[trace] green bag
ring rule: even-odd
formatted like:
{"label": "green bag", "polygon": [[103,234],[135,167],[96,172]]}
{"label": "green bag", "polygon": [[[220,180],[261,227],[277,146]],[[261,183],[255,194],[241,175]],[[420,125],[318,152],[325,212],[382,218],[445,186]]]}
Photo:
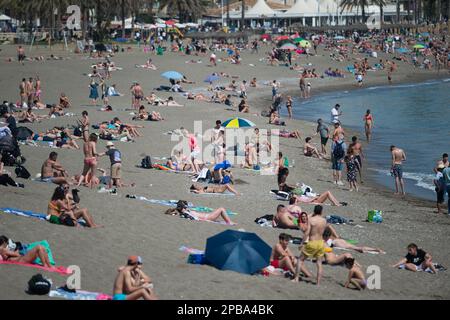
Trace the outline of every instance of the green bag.
{"label": "green bag", "polygon": [[382,220],[382,211],[378,210],[370,210],[369,212],[368,210],[368,214],[367,221],[370,222],[381,222]]}
{"label": "green bag", "polygon": [[284,159],[284,167],[289,168],[289,161],[287,156],[285,156]]}

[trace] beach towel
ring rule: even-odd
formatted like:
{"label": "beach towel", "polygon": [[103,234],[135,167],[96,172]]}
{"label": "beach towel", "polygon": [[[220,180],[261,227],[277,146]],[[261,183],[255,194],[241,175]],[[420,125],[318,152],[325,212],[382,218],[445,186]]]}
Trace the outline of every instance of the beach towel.
{"label": "beach towel", "polygon": [[[28,211],[14,208],[0,208],[0,212],[2,212],[18,216],[26,217],[38,219],[42,221],[49,221],[49,219],[47,215],[42,213],[37,213],[32,211]],[[86,221],[85,223],[84,219],[80,219],[79,218],[78,223],[83,226],[86,226]]]}
{"label": "beach towel", "polygon": [[[37,246],[41,246],[44,247],[47,253],[49,260],[50,264],[54,266],[55,264],[54,258],[48,242],[47,243],[47,239],[42,241],[35,242],[28,244],[23,244],[22,246],[22,250],[20,250],[20,254],[23,256],[25,255],[31,250]],[[34,262],[34,264],[43,265],[39,257]]]}
{"label": "beach towel", "polygon": [[75,292],[76,293],[67,291],[62,288],[58,288],[57,290],[51,290],[49,294],[49,297],[63,298],[63,299],[70,300],[112,300],[112,296],[102,293],[93,292],[78,290]]}
{"label": "beach towel", "polygon": [[[445,267],[437,263],[433,263],[434,266],[438,272],[442,272],[448,270]],[[428,268],[425,270],[423,270],[420,266],[417,271],[424,271],[430,273],[432,273],[432,270],[429,268]],[[404,264],[402,264],[397,268],[400,269],[404,270],[406,269]]]}
{"label": "beach towel", "polygon": [[[126,198],[134,199],[160,205],[173,207],[177,207],[177,204],[179,200],[165,200],[147,199],[146,197],[140,196],[130,195],[126,195]],[[192,210],[193,211],[204,213],[214,212],[214,209],[208,207],[196,206],[195,207],[193,203],[188,202],[188,208]],[[236,215],[239,214],[228,210],[227,211],[226,213],[230,216]]]}
{"label": "beach towel", "polygon": [[69,275],[73,272],[71,272],[65,267],[61,266],[48,268],[40,265],[34,264],[25,263],[12,261],[6,261],[0,260],[0,264],[3,265],[16,265],[34,268],[49,272],[58,273],[64,275]]}

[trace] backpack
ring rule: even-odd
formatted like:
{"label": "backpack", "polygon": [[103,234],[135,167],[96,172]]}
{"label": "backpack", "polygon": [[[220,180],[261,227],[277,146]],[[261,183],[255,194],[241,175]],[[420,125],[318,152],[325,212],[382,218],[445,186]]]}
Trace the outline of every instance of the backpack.
{"label": "backpack", "polygon": [[50,292],[52,284],[50,280],[43,277],[42,274],[35,274],[28,282],[28,293],[32,295],[46,295]]}
{"label": "backpack", "polygon": [[152,167],[151,157],[150,156],[146,156],[146,157],[142,159],[141,163],[141,167],[147,169],[151,169]]}
{"label": "backpack", "polygon": [[80,137],[82,136],[82,131],[80,127],[76,127],[74,130],[74,135]]}
{"label": "backpack", "polygon": [[26,168],[20,165],[16,167],[15,172],[18,178],[28,179],[32,176],[31,175]]}
{"label": "backpack", "polygon": [[339,143],[337,141],[334,149],[333,152],[333,157],[335,160],[339,160],[345,157],[345,152],[343,146],[343,144],[344,142]]}

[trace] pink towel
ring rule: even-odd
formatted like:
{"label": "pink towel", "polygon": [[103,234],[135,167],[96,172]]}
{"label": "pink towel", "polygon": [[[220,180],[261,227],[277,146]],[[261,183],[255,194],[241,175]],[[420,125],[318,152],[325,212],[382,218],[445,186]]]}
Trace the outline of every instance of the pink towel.
{"label": "pink towel", "polygon": [[68,268],[62,266],[56,267],[52,267],[50,268],[35,264],[31,264],[20,262],[10,261],[6,261],[0,260],[0,264],[19,265],[39,269],[50,272],[58,273],[64,275],[69,275],[73,273],[67,269]]}

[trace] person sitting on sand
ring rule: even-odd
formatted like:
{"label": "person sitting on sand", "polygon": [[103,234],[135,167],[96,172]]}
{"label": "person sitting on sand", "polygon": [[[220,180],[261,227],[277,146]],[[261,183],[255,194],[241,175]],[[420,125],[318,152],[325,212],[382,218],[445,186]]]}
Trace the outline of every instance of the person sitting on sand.
{"label": "person sitting on sand", "polygon": [[436,269],[432,260],[432,256],[428,253],[423,250],[424,249],[419,249],[417,245],[412,243],[407,246],[408,253],[405,257],[396,264],[391,267],[397,268],[401,267],[400,268],[415,272],[418,271],[424,271],[430,269],[432,273],[436,274]]}
{"label": "person sitting on sand", "polygon": [[349,243],[345,240],[337,237],[337,235],[335,231],[330,228],[332,226],[328,226],[325,230],[323,234],[323,238],[326,243],[327,243],[329,247],[335,247],[345,249],[349,249],[354,250],[361,253],[370,253],[368,252],[377,253],[385,253],[384,251],[378,248],[374,248],[363,246],[356,246]]}
{"label": "person sitting on sand", "polygon": [[[289,241],[291,240],[291,236],[282,232],[279,236],[279,242],[272,249],[270,261],[270,265],[276,268],[280,268],[290,272],[293,276],[294,275],[297,262],[296,258],[288,247]],[[309,274],[308,275],[308,271],[305,267],[302,271],[310,277],[313,275]]]}
{"label": "person sitting on sand", "polygon": [[299,218],[295,217],[294,215],[290,214],[287,208],[283,205],[278,205],[276,215],[275,215],[273,220],[272,221],[272,226],[277,228],[298,230],[299,228]]}
{"label": "person sitting on sand", "polygon": [[307,137],[305,140],[304,150],[304,155],[307,157],[311,157],[315,156],[320,159],[323,159],[323,157],[316,147],[311,144],[310,142],[312,139],[311,137]]}
{"label": "person sitting on sand", "polygon": [[190,191],[197,194],[211,194],[220,193],[222,194],[226,192],[224,191],[228,191],[234,194],[239,196],[240,194],[232,187],[229,184],[221,185],[203,186],[199,184],[192,184],[190,188]]}
{"label": "person sitting on sand", "polygon": [[113,300],[137,300],[142,298],[145,300],[158,300],[153,290],[153,284],[151,278],[146,275],[142,270],[142,258],[138,256],[129,256],[126,267],[120,267],[118,270],[118,274],[115,280],[113,292]]}
{"label": "person sitting on sand", "polygon": [[238,107],[239,112],[245,113],[249,113],[249,108],[250,108],[246,101],[246,99],[242,99]]}
{"label": "person sitting on sand", "polygon": [[345,258],[344,260],[344,264],[347,269],[349,269],[348,279],[344,286],[345,288],[349,288],[351,283],[355,286],[357,290],[362,290],[366,288],[367,286],[367,282],[365,278],[364,273],[359,266],[355,264],[355,259],[353,258]]}
{"label": "person sitting on sand", "polygon": [[272,110],[270,115],[269,124],[284,126],[287,124],[283,121],[281,121],[277,111],[273,110]]}
{"label": "person sitting on sand", "polygon": [[68,97],[64,94],[66,93],[61,93],[59,101],[59,105],[63,108],[68,108],[72,106],[70,101]]}
{"label": "person sitting on sand", "polygon": [[85,221],[87,227],[94,228],[100,227],[99,225],[95,224],[92,218],[87,209],[78,209],[72,210],[72,204],[68,200],[67,196],[69,192],[70,188],[68,185],[61,185],[56,188],[48,205],[47,215],[50,216],[49,221],[53,223],[69,226],[78,226],[78,219],[83,218]]}
{"label": "person sitting on sand", "polygon": [[45,160],[41,168],[41,175],[40,180],[43,182],[51,182],[59,185],[64,184],[68,184],[68,179],[67,181],[68,174],[67,170],[57,161],[58,154],[55,152],[51,152],[47,160]]}
{"label": "person sitting on sand", "polygon": [[167,162],[166,165],[168,167],[172,170],[179,171],[188,171],[192,169],[192,167],[189,163],[188,158],[187,156],[182,154],[182,150],[174,150],[173,154]]}
{"label": "person sitting on sand", "polygon": [[255,88],[259,87],[258,86],[257,81],[258,80],[254,77],[250,82],[249,86]]}
{"label": "person sitting on sand", "polygon": [[19,123],[30,123],[39,122],[44,119],[46,119],[49,117],[47,116],[41,116],[37,115],[32,111],[32,107],[31,106],[27,108],[27,110],[22,112],[19,116]]}
{"label": "person sitting on sand", "polygon": [[56,104],[53,104],[50,109],[49,116],[51,118],[64,116],[65,114],[65,113],[62,107]]}
{"label": "person sitting on sand", "polygon": [[220,217],[229,225],[237,225],[229,217],[225,208],[219,208],[209,213],[204,213],[198,212],[188,209],[185,204],[178,204],[176,208],[168,209],[164,214],[173,215],[178,215],[181,217],[193,220],[200,221],[212,221],[217,222]]}
{"label": "person sitting on sand", "polygon": [[9,250],[8,247],[9,240],[6,236],[2,235],[0,238],[0,260],[20,263],[33,264],[35,260],[39,258],[43,266],[48,268],[52,267],[47,253],[45,248],[41,245],[37,245],[32,249],[28,251],[25,255],[22,255],[18,252]]}

